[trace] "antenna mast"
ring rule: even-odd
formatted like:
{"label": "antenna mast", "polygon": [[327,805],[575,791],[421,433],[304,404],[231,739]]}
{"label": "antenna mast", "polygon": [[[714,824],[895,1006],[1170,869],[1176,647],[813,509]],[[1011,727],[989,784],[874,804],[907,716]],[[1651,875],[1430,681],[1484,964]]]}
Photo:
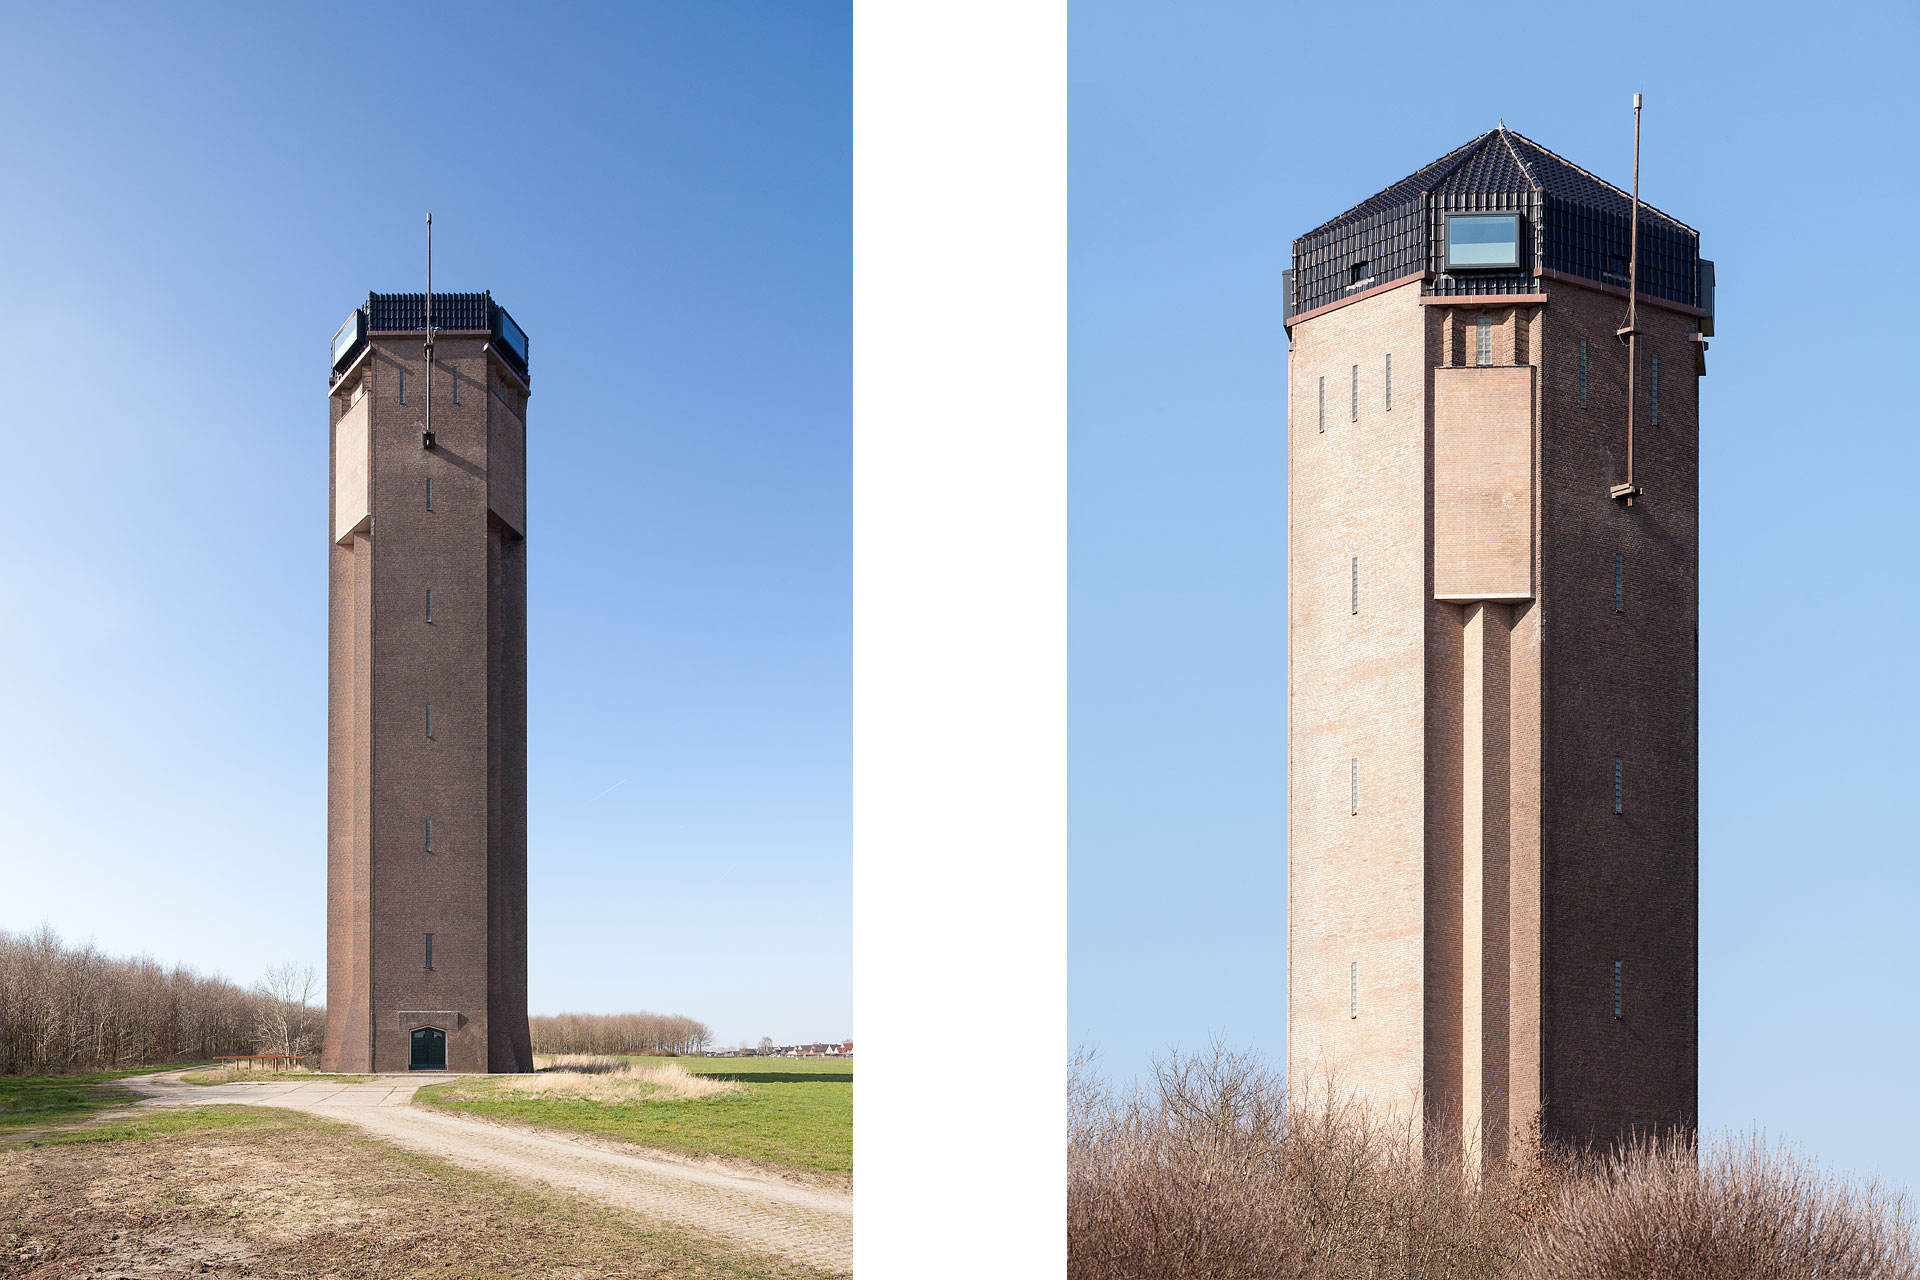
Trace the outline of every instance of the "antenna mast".
{"label": "antenna mast", "polygon": [[1629,353],[1627,399],[1627,476],[1625,484],[1613,486],[1610,491],[1612,498],[1623,498],[1630,507],[1640,490],[1634,481],[1634,438],[1637,364],[1637,341],[1640,331],[1637,325],[1637,246],[1640,215],[1639,184],[1642,95],[1633,94],[1634,134],[1632,217],[1630,231],[1629,292],[1626,322],[1615,336],[1627,338]]}
{"label": "antenna mast", "polygon": [[430,449],[435,444],[432,420],[432,397],[434,349],[434,334],[432,310],[431,263],[431,245],[432,215],[429,210],[426,217],[426,269],[427,285],[425,311],[426,319],[425,357],[426,365],[426,383],[425,404],[426,420],[422,438],[422,447]]}

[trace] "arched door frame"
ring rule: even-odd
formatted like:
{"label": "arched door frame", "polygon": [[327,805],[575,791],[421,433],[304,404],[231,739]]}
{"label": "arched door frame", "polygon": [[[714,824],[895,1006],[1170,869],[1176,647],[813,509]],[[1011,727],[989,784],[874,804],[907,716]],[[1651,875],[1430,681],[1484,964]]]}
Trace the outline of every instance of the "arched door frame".
{"label": "arched door frame", "polygon": [[[410,1039],[409,1070],[435,1070],[444,1071],[446,1067],[448,1032],[443,1028],[432,1025],[423,1025],[411,1028]],[[438,1062],[421,1063],[419,1051],[423,1041],[431,1043],[437,1036]],[[427,1032],[431,1032],[434,1036],[423,1036]]]}

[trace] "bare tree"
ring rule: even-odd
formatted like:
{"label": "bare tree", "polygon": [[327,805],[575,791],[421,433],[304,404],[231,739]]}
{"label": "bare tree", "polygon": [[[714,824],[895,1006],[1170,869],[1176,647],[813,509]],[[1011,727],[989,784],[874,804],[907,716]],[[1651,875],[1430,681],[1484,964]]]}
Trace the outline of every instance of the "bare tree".
{"label": "bare tree", "polygon": [[[264,997],[217,976],[203,976],[179,965],[170,969],[149,958],[119,959],[102,954],[91,945],[69,946],[46,927],[29,934],[0,933],[0,1074],[41,1074],[200,1059],[255,1050],[260,1029],[259,1006]],[[319,1014],[308,991],[305,1027],[318,1026]]]}
{"label": "bare tree", "polygon": [[288,962],[269,969],[254,990],[259,998],[256,1020],[257,1040],[267,1051],[291,1057],[303,1057],[315,1050],[317,1037],[312,1010],[319,988],[317,975],[311,966]]}

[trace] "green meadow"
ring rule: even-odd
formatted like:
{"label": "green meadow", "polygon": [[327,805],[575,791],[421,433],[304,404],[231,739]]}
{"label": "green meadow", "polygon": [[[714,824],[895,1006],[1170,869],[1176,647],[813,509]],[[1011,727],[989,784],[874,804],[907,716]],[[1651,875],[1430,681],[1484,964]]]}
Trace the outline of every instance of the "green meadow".
{"label": "green meadow", "polygon": [[0,1140],[11,1132],[80,1121],[101,1110],[131,1101],[136,1095],[114,1082],[133,1076],[149,1074],[191,1064],[176,1064],[172,1067],[148,1066],[103,1072],[56,1076],[22,1077],[0,1076]]}
{"label": "green meadow", "polygon": [[417,1103],[478,1116],[582,1133],[695,1156],[720,1156],[830,1176],[851,1174],[853,1086],[852,1059],[697,1058],[627,1058],[643,1067],[675,1062],[688,1073],[738,1082],[742,1091],[701,1098],[647,1096],[610,1100],[556,1093],[529,1095],[500,1078],[472,1078],[420,1090]]}

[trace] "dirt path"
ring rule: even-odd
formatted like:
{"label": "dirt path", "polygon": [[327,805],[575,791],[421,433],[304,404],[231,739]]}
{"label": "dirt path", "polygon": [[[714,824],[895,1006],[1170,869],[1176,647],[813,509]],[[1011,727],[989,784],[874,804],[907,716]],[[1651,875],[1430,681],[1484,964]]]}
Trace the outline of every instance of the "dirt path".
{"label": "dirt path", "polygon": [[386,1077],[363,1084],[288,1081],[201,1086],[183,1084],[177,1072],[120,1082],[144,1096],[139,1106],[195,1106],[230,1103],[286,1107],[354,1124],[395,1144],[469,1168],[544,1184],[746,1248],[771,1253],[829,1271],[852,1271],[852,1196],[793,1183],[773,1176],[756,1176],[663,1157],[653,1158],[584,1137],[487,1122],[410,1105],[416,1088],[454,1078],[443,1076]]}

